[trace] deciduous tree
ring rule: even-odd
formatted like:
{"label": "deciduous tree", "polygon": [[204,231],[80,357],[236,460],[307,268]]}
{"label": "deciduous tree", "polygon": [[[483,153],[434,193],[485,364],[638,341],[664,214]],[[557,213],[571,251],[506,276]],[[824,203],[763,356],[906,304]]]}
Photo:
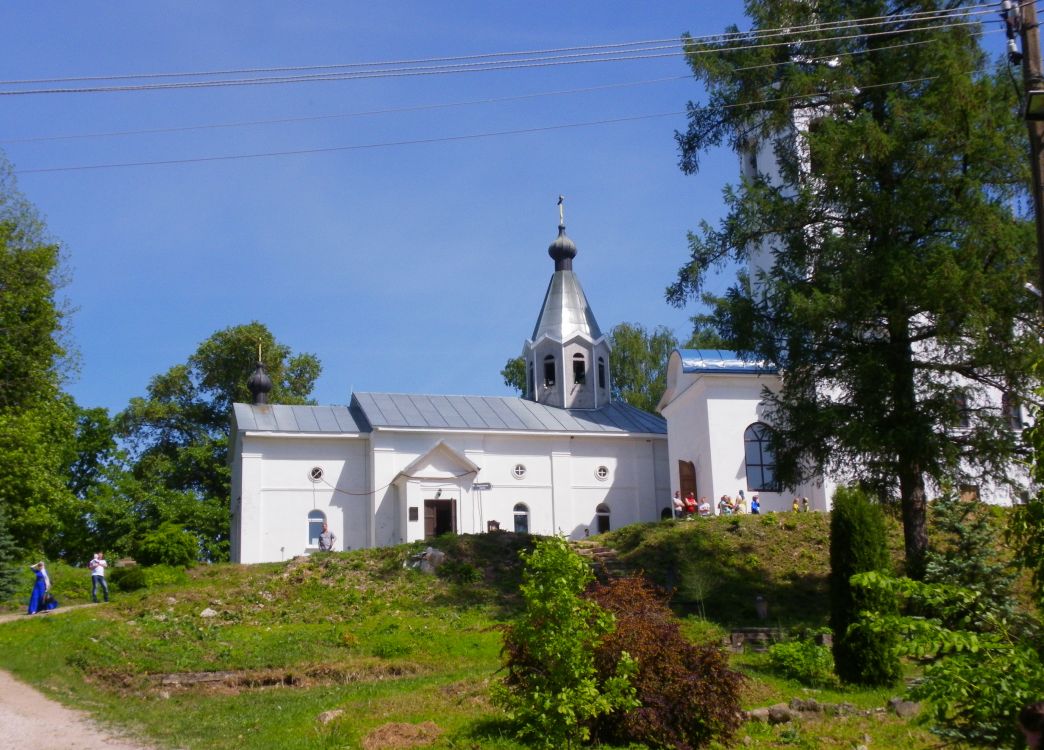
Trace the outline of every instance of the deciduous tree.
{"label": "deciduous tree", "polygon": [[151,379],[146,397],[136,397],[118,417],[119,430],[127,442],[133,463],[133,476],[150,493],[162,491],[167,501],[159,512],[161,519],[183,525],[186,529],[200,537],[205,557],[215,560],[228,558],[230,473],[228,460],[229,432],[232,404],[252,400],[246,382],[257,361],[259,344],[263,363],[273,384],[269,403],[306,404],[322,367],[314,354],[293,354],[289,347],[278,342],[264,324],[254,322],[219,330],[202,343],[186,361]]}

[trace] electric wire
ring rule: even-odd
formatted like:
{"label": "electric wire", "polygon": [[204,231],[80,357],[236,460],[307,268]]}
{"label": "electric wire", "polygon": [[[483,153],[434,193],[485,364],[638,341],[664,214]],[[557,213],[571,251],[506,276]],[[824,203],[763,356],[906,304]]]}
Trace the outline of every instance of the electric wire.
{"label": "electric wire", "polygon": [[[599,120],[449,136],[409,139],[374,143],[276,151],[158,160],[23,169],[15,170],[15,174],[39,174],[137,167],[145,167],[241,160],[367,150],[401,146],[456,142],[563,130],[640,121],[685,115],[694,109],[682,110]],[[717,109],[729,109],[806,100],[812,97],[820,98],[840,93],[851,93],[851,88],[830,91],[818,92],[813,95],[801,95],[764,99],[752,102],[722,106]],[[918,83],[936,80],[939,76],[928,76],[919,78],[862,86],[862,90]]]}
{"label": "electric wire", "polygon": [[[308,116],[277,118],[258,120],[118,131],[11,138],[0,137],[0,143],[12,144],[139,135],[147,135],[280,124],[286,124],[403,113],[526,100],[540,97],[568,95],[692,79],[690,74],[569,89],[538,92],[501,97],[491,97],[453,102],[424,104],[354,112],[331,113]],[[809,59],[810,63],[869,53],[868,50],[855,50]],[[877,52],[933,43],[935,40],[919,40],[875,48]],[[736,68],[733,72],[742,72],[773,67],[781,67],[789,62],[773,62]]]}
{"label": "electric wire", "polygon": [[[600,52],[527,58],[515,61],[472,62],[449,65],[396,68],[385,68],[373,71],[358,71],[289,76],[229,79],[214,81],[188,81],[111,86],[96,86],[72,88],[10,89],[0,90],[0,96],[18,96],[47,94],[108,93],[181,89],[195,89],[351,80],[366,80],[378,78],[391,78],[526,69],[608,62],[625,62],[676,57],[682,54],[690,55],[728,52],[800,44],[808,41],[833,42],[887,35],[906,34],[981,24],[978,20],[913,27],[901,31],[893,30],[865,32],[814,40],[796,40],[789,38],[784,41],[768,43],[757,41],[744,45],[734,45],[726,47],[694,45],[691,39],[683,39],[670,46],[648,47],[638,52],[652,51],[656,54],[620,54],[613,52]],[[669,47],[670,52],[655,52]],[[851,22],[846,22],[845,28],[851,28]]]}
{"label": "electric wire", "polygon": [[622,50],[629,47],[646,47],[650,45],[678,44],[721,44],[733,39],[765,38],[782,34],[789,35],[812,31],[820,32],[855,26],[871,26],[892,23],[944,19],[992,12],[995,2],[945,10],[874,16],[820,23],[687,37],[682,41],[677,37],[659,39],[518,51],[505,51],[479,54],[316,65],[238,68],[198,71],[143,73],[7,80],[0,80],[0,85],[33,85],[45,83],[58,83],[198,77],[207,77],[256,73],[295,72],[365,67],[380,67],[392,65],[412,65],[424,63],[466,61],[517,56],[547,55],[565,53],[593,53],[597,50]]}

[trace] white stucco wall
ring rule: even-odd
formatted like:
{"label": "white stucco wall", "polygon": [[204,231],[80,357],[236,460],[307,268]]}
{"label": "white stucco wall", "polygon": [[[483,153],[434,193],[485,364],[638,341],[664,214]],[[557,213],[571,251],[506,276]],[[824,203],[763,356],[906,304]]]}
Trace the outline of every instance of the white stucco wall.
{"label": "white stucco wall", "polygon": [[[239,562],[278,561],[308,552],[308,512],[320,510],[337,538],[336,549],[349,549],[367,546],[369,520],[368,493],[367,444],[366,438],[296,437],[248,434],[241,437],[240,467],[233,466],[233,473],[239,477],[239,524],[232,558]],[[311,481],[310,470],[314,467],[323,468],[323,479],[317,482]]]}
{"label": "white stucco wall", "polygon": [[[458,533],[483,533],[492,519],[507,531],[514,528],[514,507],[521,502],[529,511],[529,531],[540,534],[562,533],[577,539],[596,532],[596,508],[603,503],[609,507],[611,528],[639,521],[656,521],[670,494],[666,438],[659,436],[509,434],[379,430],[362,437],[303,438],[293,435],[240,433],[237,437],[238,453],[233,458],[233,507],[239,507],[232,554],[238,562],[274,561],[309,552],[307,516],[312,509],[322,510],[338,539],[337,549],[392,545],[424,538],[424,500],[456,500],[456,525]],[[310,469],[321,466],[325,481],[317,483],[308,478]],[[525,475],[516,479],[514,466],[525,465]],[[600,465],[609,471],[603,480],[597,475]],[[416,508],[416,521],[409,521],[410,507]],[[476,489],[475,483],[491,485],[489,489]]]}

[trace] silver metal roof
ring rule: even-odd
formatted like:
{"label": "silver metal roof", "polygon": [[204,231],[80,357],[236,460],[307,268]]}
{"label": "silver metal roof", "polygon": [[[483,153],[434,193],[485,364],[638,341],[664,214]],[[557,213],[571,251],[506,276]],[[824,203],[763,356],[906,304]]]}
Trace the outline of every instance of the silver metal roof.
{"label": "silver metal roof", "polygon": [[597,410],[561,409],[514,397],[453,396],[377,393],[356,393],[350,406],[302,406],[233,404],[235,423],[239,431],[342,434],[366,433],[375,428],[591,433],[644,434],[667,435],[665,419],[621,402],[613,402]]}
{"label": "silver metal roof", "polygon": [[374,428],[411,428],[553,432],[666,434],[666,421],[659,416],[642,411],[623,402],[613,402],[597,410],[561,409],[514,397],[451,396],[379,393],[355,393],[352,402]]}
{"label": "silver metal roof", "polygon": [[776,373],[777,369],[764,362],[740,358],[738,354],[731,351],[717,350],[677,349],[678,353],[681,359],[682,371],[686,373],[752,374]]}
{"label": "silver metal roof", "polygon": [[535,342],[542,336],[546,334],[555,339],[565,341],[576,333],[583,333],[596,341],[602,334],[584,294],[578,278],[572,270],[556,270],[551,279],[545,297],[531,340]]}
{"label": "silver metal roof", "polygon": [[301,433],[321,433],[338,434],[368,432],[368,427],[358,421],[347,406],[314,406],[262,405],[235,403],[233,407],[235,423],[240,431],[255,431]]}

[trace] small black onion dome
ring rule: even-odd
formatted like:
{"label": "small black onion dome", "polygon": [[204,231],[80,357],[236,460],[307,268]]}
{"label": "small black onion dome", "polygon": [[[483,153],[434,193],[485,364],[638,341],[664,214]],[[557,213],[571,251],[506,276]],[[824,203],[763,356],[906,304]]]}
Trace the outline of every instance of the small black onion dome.
{"label": "small black onion dome", "polygon": [[565,228],[564,224],[559,224],[559,236],[551,243],[548,249],[548,253],[555,262],[555,270],[571,270],[571,262],[578,252],[575,244],[565,233]]}
{"label": "small black onion dome", "polygon": [[272,382],[267,374],[263,363],[259,361],[254,371],[247,380],[247,386],[252,395],[254,404],[267,404],[267,394],[272,390]]}

